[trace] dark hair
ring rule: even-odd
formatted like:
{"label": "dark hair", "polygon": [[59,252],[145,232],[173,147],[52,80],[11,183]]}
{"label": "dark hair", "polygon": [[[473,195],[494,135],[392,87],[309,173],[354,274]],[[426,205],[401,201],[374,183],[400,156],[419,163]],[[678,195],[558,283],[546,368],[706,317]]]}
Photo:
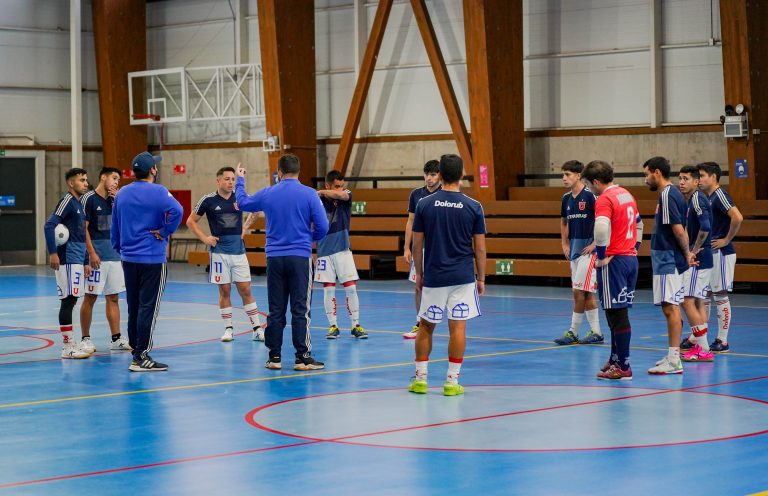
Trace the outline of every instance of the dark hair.
{"label": "dark hair", "polygon": [[423,170],[424,174],[434,173],[438,173],[439,171],[440,165],[440,161],[432,159],[434,160],[432,160],[427,161],[424,165]]}
{"label": "dark hair", "polygon": [[119,177],[122,177],[122,174],[120,170],[116,168],[112,167],[105,166],[100,170],[99,175],[99,179],[103,176],[108,175],[115,173],[117,173]]}
{"label": "dark hair", "polygon": [[296,155],[290,154],[285,154],[280,157],[278,161],[278,170],[284,174],[298,174],[300,170],[300,163],[299,159]]}
{"label": "dark hair", "polygon": [[150,170],[145,171],[141,169],[133,169],[135,179],[140,180],[147,179],[150,175]]}
{"label": "dark hair", "polygon": [[660,171],[662,176],[666,179],[668,179],[670,175],[671,167],[669,161],[663,157],[658,156],[652,158],[648,160],[644,163],[643,168],[648,168],[651,172]]}
{"label": "dark hair", "polygon": [[715,162],[705,162],[699,164],[696,166],[699,172],[703,171],[710,175],[716,175],[718,182],[720,180],[722,173],[720,166]]}
{"label": "dark hair", "polygon": [[344,176],[340,171],[336,170],[332,170],[327,173],[325,177],[325,181],[326,183],[331,184],[335,181],[337,180],[342,181],[344,180]]}
{"label": "dark hair", "polygon": [[687,174],[691,175],[691,177],[698,180],[700,178],[700,174],[699,170],[697,166],[688,165],[683,167],[682,167],[679,172],[681,174]]}
{"label": "dark hair", "polygon": [[219,169],[216,174],[216,178],[221,176],[226,172],[230,172],[235,173],[235,169],[232,167],[226,166]]}
{"label": "dark hair", "polygon": [[598,179],[602,184],[607,184],[612,182],[614,178],[614,172],[611,165],[604,161],[598,160],[594,160],[587,164],[582,173],[582,178],[583,178],[591,182]]}
{"label": "dark hair", "polygon": [[442,179],[445,184],[452,184],[457,182],[463,178],[463,162],[461,158],[454,154],[446,154],[441,156],[439,164],[439,171]]}
{"label": "dark hair", "polygon": [[561,167],[561,171],[567,171],[580,174],[584,171],[584,164],[577,160],[569,160],[564,163]]}
{"label": "dark hair", "polygon": [[72,168],[66,172],[64,177],[66,182],[67,181],[72,178],[79,175],[87,175],[87,171],[85,169],[81,168]]}

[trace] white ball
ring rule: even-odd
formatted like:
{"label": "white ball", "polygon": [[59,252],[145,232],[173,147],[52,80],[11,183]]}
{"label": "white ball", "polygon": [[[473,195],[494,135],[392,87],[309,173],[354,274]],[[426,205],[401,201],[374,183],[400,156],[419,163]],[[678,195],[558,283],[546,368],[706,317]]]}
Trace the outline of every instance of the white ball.
{"label": "white ball", "polygon": [[69,237],[69,231],[67,227],[63,224],[58,224],[55,228],[55,240],[56,246],[60,246],[64,244],[68,241]]}

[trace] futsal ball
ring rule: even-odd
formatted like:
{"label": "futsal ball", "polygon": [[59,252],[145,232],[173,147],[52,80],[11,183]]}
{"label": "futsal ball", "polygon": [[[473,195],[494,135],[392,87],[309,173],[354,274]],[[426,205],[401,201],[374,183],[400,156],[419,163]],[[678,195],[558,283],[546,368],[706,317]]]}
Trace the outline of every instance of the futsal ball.
{"label": "futsal ball", "polygon": [[69,237],[69,231],[67,227],[63,224],[58,224],[55,228],[55,240],[56,246],[60,246],[64,244],[68,241]]}

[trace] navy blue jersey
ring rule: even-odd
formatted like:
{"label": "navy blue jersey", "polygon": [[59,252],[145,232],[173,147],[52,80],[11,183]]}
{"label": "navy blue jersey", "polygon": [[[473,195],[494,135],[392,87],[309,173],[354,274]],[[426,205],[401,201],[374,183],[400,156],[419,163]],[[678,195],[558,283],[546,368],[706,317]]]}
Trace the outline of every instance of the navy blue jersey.
{"label": "navy blue jersey", "polygon": [[216,191],[202,197],[195,206],[193,212],[197,215],[207,217],[211,235],[218,238],[216,246],[209,248],[212,253],[239,255],[245,253],[245,247],[242,238],[243,227],[242,220],[242,213],[238,208],[237,202],[234,193],[227,199],[223,198]]}
{"label": "navy blue jersey", "polygon": [[427,287],[444,287],[471,283],[475,282],[473,235],[486,233],[483,209],[480,203],[462,193],[440,190],[424,198],[417,203],[412,231],[424,233],[424,274],[423,285]]}
{"label": "navy blue jersey", "polygon": [[700,269],[708,269],[713,267],[713,259],[711,245],[711,210],[709,201],[703,193],[697,190],[693,193],[688,201],[687,218],[686,226],[689,238],[689,248],[692,249],[701,230],[709,233],[702,247],[702,249],[696,256]]}
{"label": "navy blue jersey", "polygon": [[[48,253],[57,253],[61,264],[86,264],[85,223],[86,217],[82,207],[78,200],[68,192],[58,203],[53,213],[45,225],[45,234]],[[55,226],[62,223],[69,231],[69,237],[67,243],[56,247],[54,237]]]}
{"label": "navy blue jersey", "polygon": [[349,233],[351,213],[352,197],[352,193],[348,190],[343,190],[350,196],[347,201],[334,199],[323,197],[320,198],[328,219],[329,224],[329,228],[325,237],[317,242],[317,257],[324,257],[350,249]]}
{"label": "navy blue jersey", "polygon": [[683,226],[687,209],[685,200],[680,191],[669,183],[660,193],[658,203],[656,208],[654,232],[651,239],[651,256],[654,275],[673,274],[676,267],[679,273],[683,273],[689,267],[674,235],[672,226],[678,224]]}
{"label": "navy blue jersey", "polygon": [[442,189],[439,184],[438,187],[434,192],[430,192],[426,186],[425,186],[412,190],[409,196],[409,200],[408,213],[415,213],[418,202],[424,197],[432,194]]}
{"label": "navy blue jersey", "polygon": [[114,249],[111,244],[110,237],[112,218],[112,211],[114,199],[111,197],[104,198],[94,190],[92,190],[83,195],[80,199],[88,224],[87,229],[90,236],[93,247],[101,261],[120,261],[120,256]]}
{"label": "navy blue jersey", "polygon": [[575,198],[570,191],[562,196],[561,211],[561,217],[566,220],[568,227],[568,237],[570,249],[570,259],[573,260],[580,258],[582,250],[593,242],[594,233],[595,211],[595,205],[596,197],[586,186]]}
{"label": "navy blue jersey", "polygon": [[[732,198],[724,189],[718,187],[709,197],[712,214],[712,240],[726,238],[730,229],[731,221],[728,212],[734,205]],[[732,242],[720,249],[721,254],[725,255],[734,254],[735,252]]]}

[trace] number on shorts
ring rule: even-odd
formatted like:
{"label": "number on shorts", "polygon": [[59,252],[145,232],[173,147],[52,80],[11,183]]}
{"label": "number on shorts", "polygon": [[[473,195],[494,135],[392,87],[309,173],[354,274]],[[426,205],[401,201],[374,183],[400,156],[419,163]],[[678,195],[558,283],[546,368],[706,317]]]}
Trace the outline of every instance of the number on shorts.
{"label": "number on shorts", "polygon": [[626,239],[632,239],[634,236],[634,227],[636,222],[635,219],[635,213],[633,208],[630,205],[627,209],[628,223],[628,228],[626,236]]}
{"label": "number on shorts", "polygon": [[326,260],[318,260],[317,263],[317,270],[321,271],[325,271],[326,269]]}
{"label": "number on shorts", "polygon": [[218,273],[222,273],[223,271],[223,263],[221,262],[214,262],[214,272]]}
{"label": "number on shorts", "polygon": [[95,269],[91,271],[90,275],[87,280],[90,282],[99,283],[100,281],[100,270],[95,270]]}

